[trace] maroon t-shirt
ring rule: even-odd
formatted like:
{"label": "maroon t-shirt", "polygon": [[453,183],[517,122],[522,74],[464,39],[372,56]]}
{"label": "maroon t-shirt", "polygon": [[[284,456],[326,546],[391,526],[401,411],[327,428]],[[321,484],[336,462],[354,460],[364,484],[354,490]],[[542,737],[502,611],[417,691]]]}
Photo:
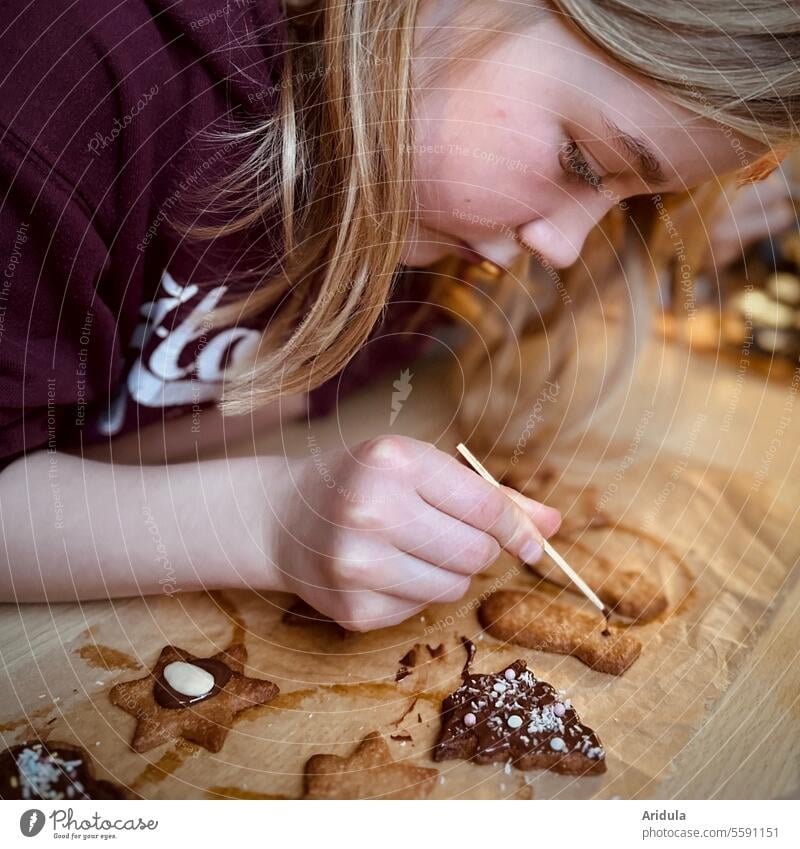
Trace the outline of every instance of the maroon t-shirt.
{"label": "maroon t-shirt", "polygon": [[[219,134],[275,111],[287,27],[277,0],[0,0],[0,71],[2,78],[0,105],[0,262],[0,469],[24,452],[92,444],[217,400],[225,367],[251,355],[268,316],[212,330],[203,319],[220,301],[247,294],[236,271],[269,257],[279,264],[281,251],[278,221],[266,222],[263,230],[207,245],[187,238],[172,223],[194,215],[199,189],[212,185],[244,154],[239,144],[220,140]],[[418,335],[405,339],[389,332],[379,356],[373,347],[367,364],[354,362],[344,383],[354,385],[381,366],[416,351]],[[312,395],[312,412],[322,412],[332,404],[334,382]],[[401,273],[396,319],[411,310],[403,301],[412,275]]]}

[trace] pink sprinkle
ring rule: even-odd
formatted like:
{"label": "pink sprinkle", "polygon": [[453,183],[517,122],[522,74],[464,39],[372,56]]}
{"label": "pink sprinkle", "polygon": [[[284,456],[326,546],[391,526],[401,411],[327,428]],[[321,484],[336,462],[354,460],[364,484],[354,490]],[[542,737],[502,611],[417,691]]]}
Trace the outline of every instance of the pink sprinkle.
{"label": "pink sprinkle", "polygon": [[557,716],[562,718],[565,714],[566,710],[564,705],[560,702],[555,702],[553,709],[553,713]]}
{"label": "pink sprinkle", "polygon": [[511,681],[515,680],[516,676],[515,669],[509,668],[505,670],[504,676],[506,680]]}
{"label": "pink sprinkle", "polygon": [[464,717],[464,722],[465,726],[470,727],[474,727],[477,721],[476,716],[472,713],[467,713]]}

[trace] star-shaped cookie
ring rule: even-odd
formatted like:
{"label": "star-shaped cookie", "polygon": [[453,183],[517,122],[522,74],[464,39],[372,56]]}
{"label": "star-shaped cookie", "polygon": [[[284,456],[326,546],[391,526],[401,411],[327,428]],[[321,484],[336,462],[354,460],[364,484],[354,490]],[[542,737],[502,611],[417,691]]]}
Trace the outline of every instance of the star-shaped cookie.
{"label": "star-shaped cookie", "polygon": [[373,732],[363,739],[351,755],[347,757],[325,754],[313,755],[305,766],[305,799],[387,799],[410,800],[425,799],[431,792],[439,772],[435,769],[415,766],[407,762],[395,762],[392,758],[388,746],[378,732]]}
{"label": "star-shaped cookie", "polygon": [[[271,681],[244,676],[243,669],[247,656],[245,645],[237,643],[210,658],[199,658],[184,650],[173,646],[164,647],[152,671],[144,678],[118,684],[110,692],[110,702],[136,717],[137,723],[131,747],[138,752],[144,752],[164,743],[181,738],[196,743],[212,752],[220,751],[236,717],[249,708],[267,703],[279,693],[278,687]],[[180,707],[164,707],[156,700],[156,687],[163,686],[165,666],[176,663],[197,664],[201,670],[220,663],[231,673],[225,682],[215,686],[210,695],[202,696],[190,704]]]}

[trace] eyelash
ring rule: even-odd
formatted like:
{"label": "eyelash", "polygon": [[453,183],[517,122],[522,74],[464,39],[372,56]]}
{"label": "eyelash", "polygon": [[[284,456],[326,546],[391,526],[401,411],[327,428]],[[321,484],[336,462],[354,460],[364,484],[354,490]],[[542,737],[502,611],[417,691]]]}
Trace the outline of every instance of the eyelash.
{"label": "eyelash", "polygon": [[599,191],[602,185],[602,179],[593,169],[578,146],[574,139],[568,137],[562,144],[559,154],[559,161],[562,168],[567,175],[578,179],[587,184],[595,191]]}

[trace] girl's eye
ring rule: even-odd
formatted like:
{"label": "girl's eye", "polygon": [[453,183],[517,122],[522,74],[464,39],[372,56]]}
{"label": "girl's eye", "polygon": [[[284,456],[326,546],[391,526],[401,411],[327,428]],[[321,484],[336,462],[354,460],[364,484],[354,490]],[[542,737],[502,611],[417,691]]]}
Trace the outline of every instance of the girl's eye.
{"label": "girl's eye", "polygon": [[577,179],[591,186],[594,190],[599,191],[602,184],[602,178],[596,173],[583,154],[574,139],[567,138],[561,146],[559,153],[559,162],[562,169],[568,177]]}

